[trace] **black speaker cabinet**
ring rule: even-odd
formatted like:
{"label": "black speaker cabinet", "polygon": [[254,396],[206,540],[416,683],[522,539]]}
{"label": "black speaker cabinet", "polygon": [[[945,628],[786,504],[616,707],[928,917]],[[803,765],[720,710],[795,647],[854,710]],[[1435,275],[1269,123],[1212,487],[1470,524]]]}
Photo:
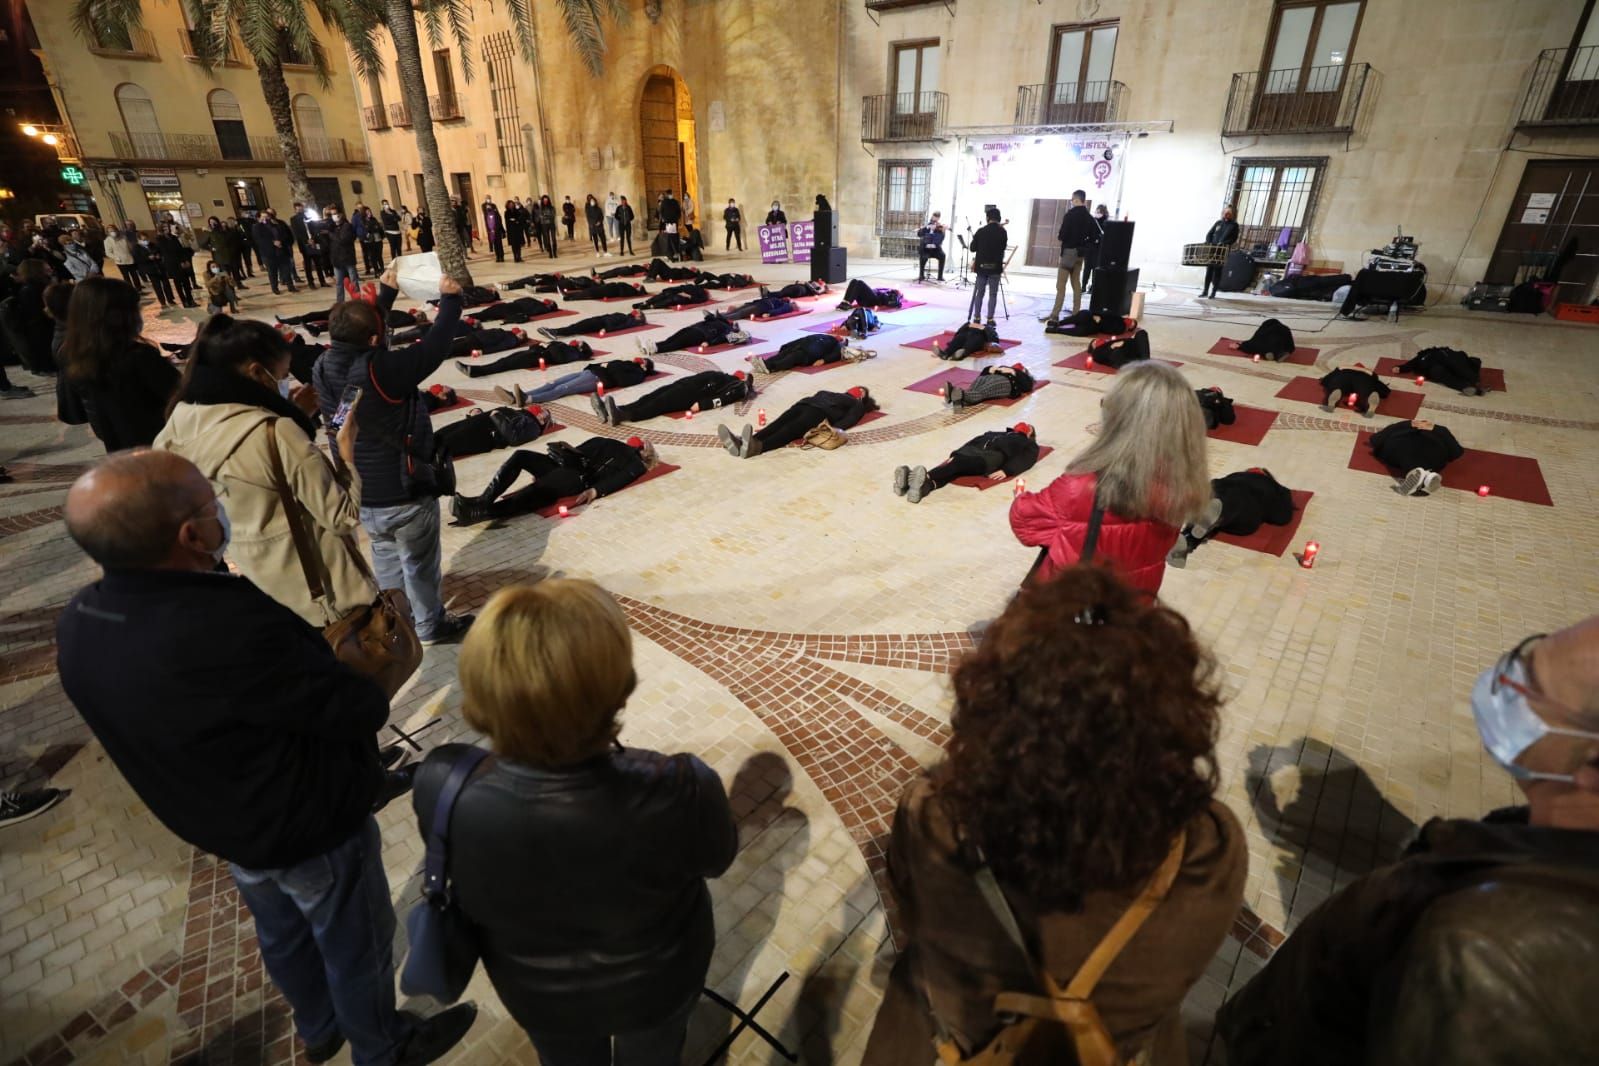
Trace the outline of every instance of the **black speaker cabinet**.
{"label": "black speaker cabinet", "polygon": [[843,284],[848,281],[847,264],[847,249],[840,247],[824,247],[817,246],[812,249],[810,280],[821,280],[831,284]]}
{"label": "black speaker cabinet", "polygon": [[1100,267],[1093,272],[1090,300],[1090,311],[1128,316],[1133,295],[1138,287],[1139,269],[1108,268]]}
{"label": "black speaker cabinet", "polygon": [[1097,266],[1102,269],[1127,268],[1130,263],[1130,253],[1134,228],[1134,223],[1130,221],[1108,221],[1102,224],[1103,234],[1099,247]]}
{"label": "black speaker cabinet", "polygon": [[814,216],[814,246],[818,248],[825,247],[838,247],[840,243],[839,234],[839,215],[833,211],[815,211]]}

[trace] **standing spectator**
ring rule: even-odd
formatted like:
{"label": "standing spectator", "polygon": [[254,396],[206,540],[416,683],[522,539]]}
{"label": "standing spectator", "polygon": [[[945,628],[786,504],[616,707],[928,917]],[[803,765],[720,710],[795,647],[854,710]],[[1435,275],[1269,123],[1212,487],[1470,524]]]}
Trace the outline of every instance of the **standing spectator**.
{"label": "standing spectator", "polygon": [[435,244],[432,220],[425,206],[419,208],[414,218],[415,236],[418,251],[425,253],[433,251]]}
{"label": "standing spectator", "polygon": [[310,229],[312,223],[308,222],[306,206],[300,202],[294,202],[294,210],[289,223],[294,244],[301,256],[305,274],[305,280],[308,287],[315,288],[328,283]]}
{"label": "standing spectator", "polygon": [[744,250],[742,238],[742,217],[741,212],[734,199],[730,198],[724,212],[724,222],[726,230],[726,241],[723,250],[730,250],[733,243],[736,239],[740,251]]}
{"label": "standing spectator", "polygon": [[[988,1047],[1015,1016],[996,1013],[996,995],[1043,996],[1039,969],[1063,987],[1073,980],[1116,922],[1146,900],[1153,907],[1086,997],[1122,1062],[1181,1063],[1187,1050],[1180,1009],[1185,995],[1203,974],[1239,912],[1249,858],[1243,829],[1226,805],[1216,800],[1220,695],[1212,663],[1180,613],[1151,603],[1104,570],[1082,566],[1067,572],[1048,588],[1024,590],[954,673],[955,706],[948,757],[901,796],[889,845],[888,869],[907,934],[862,1060],[869,1066],[925,1062],[935,1037],[950,1042],[966,1057]],[[1016,1063],[1078,1062],[1070,1034],[1044,1004],[1045,1015],[1015,1058]],[[1017,926],[1026,950],[1006,931]]]}
{"label": "standing spectator", "polygon": [[536,214],[540,231],[540,241],[543,248],[551,258],[557,258],[558,251],[557,213],[549,195],[542,195]]}
{"label": "standing spectator", "polygon": [[328,210],[327,223],[331,233],[330,259],[332,264],[335,291],[335,303],[342,302],[346,297],[346,282],[359,289],[360,279],[357,267],[356,249],[357,237],[353,221],[342,217],[337,207]]}
{"label": "standing spectator", "polygon": [[[452,892],[474,931],[488,976],[500,998],[546,1064],[679,1063],[690,1014],[706,978],[715,938],[707,879],[724,873],[737,853],[737,835],[724,787],[715,772],[691,754],[668,755],[615,745],[620,713],[637,682],[627,621],[615,599],[590,581],[556,579],[496,592],[460,651],[460,676],[468,723],[487,737],[496,757],[462,791],[450,822],[449,869]],[[452,744],[435,751],[420,769],[413,804],[425,837],[439,792],[454,763],[472,749]]]}
{"label": "standing spectator", "polygon": [[469,210],[459,197],[452,197],[451,202],[454,225],[461,243],[469,252],[473,250],[472,232],[469,216]]}
{"label": "standing spectator", "polygon": [[438,312],[421,342],[391,351],[387,346],[385,320],[398,294],[392,265],[382,280],[376,306],[361,299],[336,303],[327,325],[332,344],[316,364],[314,380],[324,420],[330,424],[346,385],[357,384],[365,390],[352,416],[360,421],[355,451],[356,475],[360,480],[361,523],[370,538],[374,569],[382,590],[404,589],[410,602],[419,638],[425,645],[457,640],[472,623],[472,615],[456,616],[447,612],[443,600],[439,499],[409,476],[415,463],[431,461],[435,451],[429,412],[418,393],[419,385],[438,370],[450,353],[462,307],[461,286],[447,275],[441,279]]}
{"label": "standing spectator", "polygon": [[615,212],[615,219],[617,224],[618,236],[619,254],[630,256],[635,255],[632,239],[633,226],[635,219],[635,213],[626,196],[621,196]]}
{"label": "standing spectator", "polygon": [[360,218],[358,233],[361,244],[364,271],[372,276],[379,276],[384,272],[383,256],[384,234],[382,223],[369,207],[359,208]]}
{"label": "standing spectator", "polygon": [[561,207],[561,219],[566,231],[566,238],[569,242],[574,239],[574,233],[577,214],[575,206],[570,196],[566,196]]}
{"label": "standing spectator", "polygon": [[101,275],[102,266],[93,259],[79,242],[77,233],[68,230],[59,237],[60,247],[68,270],[73,281],[81,281],[88,277]]}
{"label": "standing spectator", "polygon": [[617,195],[614,191],[609,191],[604,205],[606,222],[610,239],[615,240],[619,237],[618,226],[616,219],[616,214],[619,203]]}
{"label": "standing spectator", "polygon": [[[408,206],[402,204],[399,209],[400,225],[404,240],[404,251],[409,254],[413,249],[413,243],[415,232],[415,218]],[[399,253],[396,249],[395,256],[397,257]]]}
{"label": "standing spectator", "polygon": [[988,222],[974,234],[970,245],[973,272],[976,279],[971,303],[966,320],[974,322],[980,321],[981,306],[985,289],[988,295],[987,324],[994,325],[996,304],[1005,264],[1005,254],[1009,237],[1000,220],[1001,216],[997,207],[988,207],[985,213]]}
{"label": "standing spectator", "polygon": [[198,308],[189,276],[189,263],[193,252],[187,249],[174,231],[175,227],[170,223],[164,222],[159,225],[155,242],[155,252],[159,257],[162,273],[174,283],[182,306],[186,308]]}
{"label": "standing spectator", "polygon": [[296,249],[293,228],[273,211],[270,216],[270,222],[278,236],[277,248],[284,274],[292,292],[296,291],[295,286],[303,283],[297,267],[294,254]]}
{"label": "standing spectator", "polygon": [[780,201],[774,200],[771,205],[771,209],[765,219],[765,224],[769,226],[778,225],[787,225],[787,220],[786,215],[782,209]]}
{"label": "standing spectator", "polygon": [[504,262],[504,223],[500,212],[491,197],[486,197],[481,207],[484,221],[484,235],[497,262]]}
{"label": "standing spectator", "polygon": [[280,283],[292,292],[296,291],[282,261],[287,251],[283,246],[282,237],[273,222],[270,209],[258,215],[251,232],[256,253],[270,281],[271,289],[274,294],[280,294]]}
{"label": "standing spectator", "polygon": [[695,202],[686,188],[681,201],[682,211],[682,219],[686,222],[693,222],[696,218]]}
{"label": "standing spectator", "polygon": [[511,197],[507,203],[504,215],[507,240],[511,248],[514,262],[519,263],[523,261],[521,251],[527,240],[528,220],[528,212],[516,197]]}
{"label": "standing spectator", "polygon": [[105,573],[68,603],[57,626],[58,668],[67,695],[139,798],[180,839],[225,861],[253,920],[265,969],[289,1003],[309,1062],[326,1062],[349,1041],[353,1063],[413,1066],[434,1061],[462,1039],[475,1018],[476,1006],[464,1003],[426,1020],[396,1010],[392,950],[396,924],[374,811],[409,785],[404,773],[385,777],[374,737],[389,716],[388,702],[379,686],[339,663],[323,636],[244,578],[217,571],[229,547],[230,523],[223,502],[192,463],[172,453],[144,450],[111,456],[80,477],[66,496],[66,530]]}
{"label": "standing spectator", "polygon": [[220,234],[215,238],[218,247],[222,249],[228,258],[228,266],[233,275],[237,289],[243,290],[249,288],[244,280],[248,275],[248,249],[252,246],[248,234],[237,219],[231,217],[222,221]]}
{"label": "standing spectator", "polygon": [[254,270],[252,264],[252,257],[256,257],[256,248],[253,238],[254,217],[247,215],[243,218],[235,217],[230,220],[231,224],[237,227],[240,234],[240,257],[247,277],[254,277]]}
{"label": "standing spectator", "polygon": [[143,325],[138,293],[120,279],[89,278],[75,288],[68,310],[66,335],[59,353],[67,385],[77,395],[94,433],[109,452],[150,444],[164,425],[169,404],[179,384],[179,373],[152,345],[141,339]]}
{"label": "standing spectator", "polygon": [[398,258],[401,254],[402,228],[402,221],[400,213],[393,208],[387,199],[381,201],[381,209],[379,219],[383,232],[388,242],[391,258]]}
{"label": "standing spectator", "polygon": [[152,241],[142,233],[137,237],[133,247],[136,269],[150,284],[157,298],[159,305],[164,309],[176,302],[171,283],[163,267],[160,254]]}
{"label": "standing spectator", "polygon": [[51,354],[54,327],[46,313],[44,297],[47,290],[58,283],[48,265],[41,259],[30,257],[20,262],[14,273],[15,288],[11,296],[0,302],[0,311],[4,311],[6,335],[23,367],[34,374],[48,374],[56,371],[56,363]]}
{"label": "standing spectator", "polygon": [[1101,428],[1092,443],[1069,463],[1065,473],[1039,492],[1017,495],[1010,509],[1010,527],[1023,545],[1042,548],[1035,577],[1041,582],[1079,561],[1097,510],[1100,514],[1094,564],[1108,564],[1134,586],[1152,595],[1159,592],[1168,551],[1175,545],[1180,526],[1201,514],[1211,498],[1204,419],[1194,391],[1179,370],[1163,362],[1142,361],[1121,369],[1101,403]]}
{"label": "standing spectator", "polygon": [[108,255],[116,266],[124,280],[134,287],[137,292],[143,292],[139,273],[134,264],[133,244],[122,231],[114,229],[107,233],[105,244]]}
{"label": "standing spectator", "polygon": [[662,232],[666,238],[666,245],[669,258],[675,262],[681,257],[681,242],[679,232],[683,217],[683,209],[681,203],[674,198],[671,190],[667,189],[663,192],[658,208]]}
{"label": "standing spectator", "polygon": [[608,242],[604,227],[604,213],[596,197],[592,194],[587,194],[584,211],[590,237],[595,251],[609,256]]}
{"label": "standing spectator", "polygon": [[43,295],[43,309],[52,326],[49,350],[53,368],[58,365],[59,350],[65,339],[71,298],[76,287],[74,282],[54,282],[46,288]]}

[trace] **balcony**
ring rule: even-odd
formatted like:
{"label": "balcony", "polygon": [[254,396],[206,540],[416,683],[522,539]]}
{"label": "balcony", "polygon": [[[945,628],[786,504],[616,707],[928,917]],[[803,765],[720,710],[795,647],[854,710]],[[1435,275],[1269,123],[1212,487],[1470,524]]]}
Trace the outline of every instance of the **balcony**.
{"label": "balcony", "polygon": [[[228,66],[241,67],[246,65],[242,50],[234,37],[230,33],[222,47],[222,56],[212,58],[212,63]],[[185,58],[191,61],[198,61],[201,55],[201,47],[193,30],[184,28],[177,31],[182,52]]]}
{"label": "balcony", "polygon": [[301,136],[299,140],[303,161],[307,163],[348,163],[363,164],[368,161],[363,146],[353,143],[342,138],[314,137]]}
{"label": "balcony", "polygon": [[[234,134],[221,138],[213,133],[130,133],[113,131],[108,134],[112,147],[112,156],[121,161],[157,162],[164,164],[220,164],[226,162],[252,162],[280,164],[284,157],[282,142],[275,136],[249,136]],[[302,138],[301,145],[302,157],[306,163],[348,163],[363,164],[367,161],[364,149],[341,138]]]}
{"label": "balcony", "polygon": [[369,131],[382,131],[390,128],[389,111],[383,105],[379,104],[362,108],[364,128]]}
{"label": "balcony", "polygon": [[113,30],[96,27],[95,42],[87,48],[92,54],[121,59],[158,60],[159,56],[153,35],[143,29],[129,29]]}
{"label": "balcony", "polygon": [[1126,86],[1118,81],[1096,81],[1053,84],[1025,85],[1018,88],[1015,125],[1029,127],[1076,126],[1118,122],[1124,113]]}
{"label": "balcony", "polygon": [[412,122],[407,104],[403,102],[387,104],[389,123],[394,127],[409,128]]}
{"label": "balcony", "polygon": [[1599,45],[1579,48],[1557,48],[1542,51],[1535,65],[1531,81],[1517,118],[1517,129],[1569,127],[1599,125]]}
{"label": "balcony", "polygon": [[865,0],[865,5],[868,11],[877,12],[891,11],[916,7],[935,6],[941,6],[952,10],[955,0]]}
{"label": "balcony", "polygon": [[1371,65],[1357,62],[1316,67],[1234,73],[1222,129],[1223,136],[1298,134],[1352,134]]}
{"label": "balcony", "polygon": [[449,121],[464,119],[459,95],[453,92],[447,92],[434,95],[429,97],[429,112],[434,121]]}
{"label": "balcony", "polygon": [[946,139],[945,133],[948,96],[940,92],[886,94],[864,97],[862,108],[862,142],[869,143],[942,141]]}

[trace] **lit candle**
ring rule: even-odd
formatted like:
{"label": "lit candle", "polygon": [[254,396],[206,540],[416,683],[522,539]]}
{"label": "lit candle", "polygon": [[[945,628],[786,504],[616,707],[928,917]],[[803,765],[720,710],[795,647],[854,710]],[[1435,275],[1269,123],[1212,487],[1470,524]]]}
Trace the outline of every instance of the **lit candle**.
{"label": "lit candle", "polygon": [[597,395],[603,398],[605,391],[605,386],[603,382],[597,383]]}
{"label": "lit candle", "polygon": [[1259,363],[1261,360],[1261,355],[1255,354],[1252,358],[1253,363]]}
{"label": "lit candle", "polygon": [[1095,364],[1094,358],[1090,355],[1086,357],[1086,367],[1090,369],[1094,368]]}
{"label": "lit candle", "polygon": [[567,505],[558,505],[558,516],[564,518],[569,516],[569,510]]}
{"label": "lit candle", "polygon": [[765,426],[767,421],[767,416],[763,407],[757,411],[758,419],[758,425]]}
{"label": "lit candle", "polygon": [[545,372],[547,369],[547,360],[542,356],[539,360],[539,368],[541,372]]}
{"label": "lit candle", "polygon": [[479,349],[473,349],[471,352],[471,359],[477,359],[482,355],[482,351]]}
{"label": "lit candle", "polygon": [[1418,375],[1414,380],[1416,385],[1424,385],[1426,380],[1424,376]]}
{"label": "lit candle", "polygon": [[1489,485],[1484,484],[1479,486],[1477,490],[1478,497],[1486,497],[1490,495],[1491,490]]}
{"label": "lit candle", "polygon": [[1018,496],[1026,490],[1026,483],[1024,478],[1019,477],[1014,481],[1013,496]]}
{"label": "lit candle", "polygon": [[1307,541],[1304,549],[1301,563],[1302,567],[1308,569],[1313,567],[1315,558],[1319,550],[1319,542],[1313,541]]}
{"label": "lit candle", "polygon": [[602,337],[606,336],[606,330],[602,328],[599,331],[598,336]]}

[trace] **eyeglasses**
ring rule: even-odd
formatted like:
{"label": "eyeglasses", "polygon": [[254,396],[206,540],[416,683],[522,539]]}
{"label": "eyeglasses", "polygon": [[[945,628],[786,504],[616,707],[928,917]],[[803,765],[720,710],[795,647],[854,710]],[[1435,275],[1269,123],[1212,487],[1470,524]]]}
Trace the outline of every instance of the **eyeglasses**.
{"label": "eyeglasses", "polygon": [[1515,666],[1521,664],[1523,676],[1530,679],[1532,675],[1524,655],[1531,645],[1547,636],[1543,632],[1526,637],[1502,656],[1495,665],[1493,678],[1490,687],[1490,695],[1497,695],[1501,687],[1507,688],[1530,700],[1539,699],[1548,702],[1546,697],[1534,691],[1511,676]]}

